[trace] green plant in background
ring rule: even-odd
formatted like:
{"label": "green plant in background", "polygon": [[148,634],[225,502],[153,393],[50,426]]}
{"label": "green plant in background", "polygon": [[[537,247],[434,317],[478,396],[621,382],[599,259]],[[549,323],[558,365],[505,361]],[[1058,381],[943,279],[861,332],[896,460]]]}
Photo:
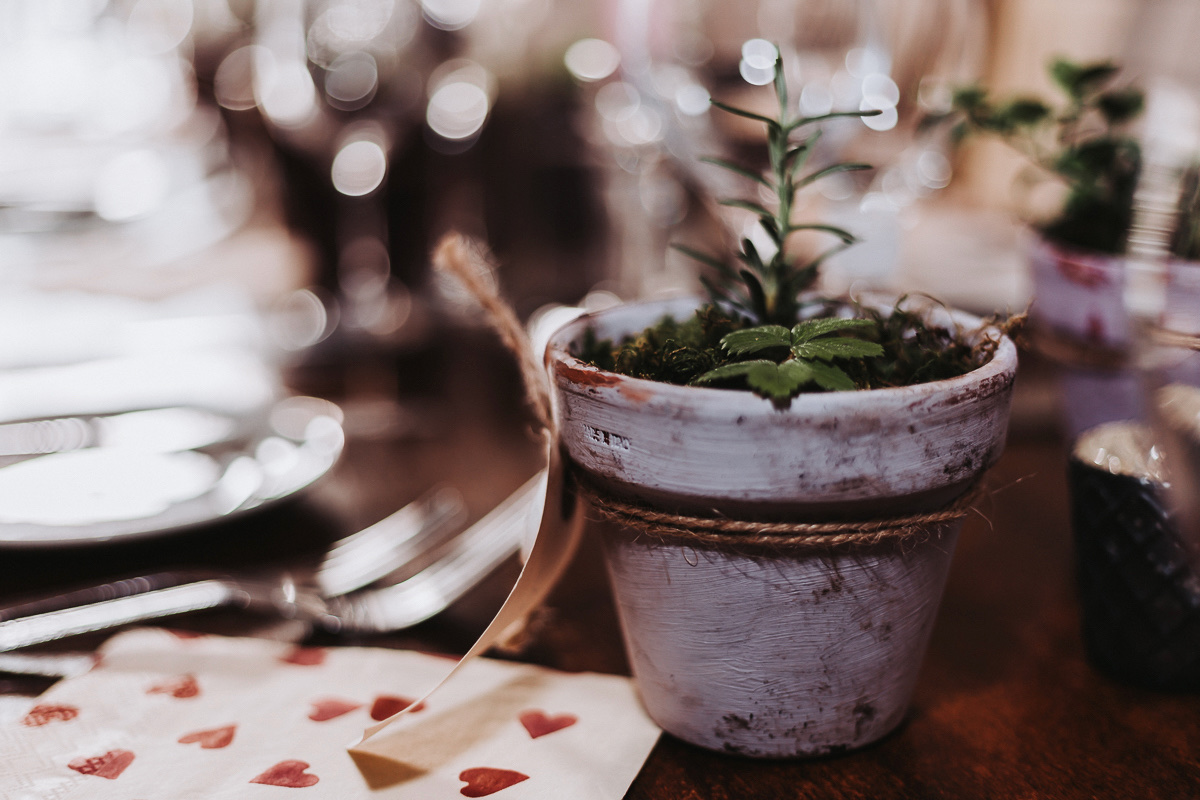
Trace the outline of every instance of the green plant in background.
{"label": "green plant in background", "polygon": [[[806,293],[816,286],[822,262],[857,241],[850,232],[828,224],[792,222],[796,192],[835,173],[870,169],[867,164],[841,163],[805,172],[821,131],[793,142],[799,129],[833,118],[872,116],[879,111],[837,112],[816,117],[790,117],[782,60],[777,57],[774,88],[779,110],[776,119],[713,101],[720,110],[766,125],[768,165],[766,175],[720,158],[703,159],[754,182],[774,198],[773,209],[756,200],[723,199],[720,204],[753,212],[775,251],[762,253],[748,237],[741,240],[740,249],[725,258],[678,244],[671,246],[713,269],[713,275],[700,277],[712,301],[683,322],[668,318],[617,345],[588,336],[577,356],[597,367],[633,377],[684,385],[746,387],[783,409],[801,392],[879,388],[904,385],[961,375],[976,367],[988,354],[962,340],[955,331],[927,324],[922,315],[896,307],[888,313]],[[810,258],[793,252],[791,234],[803,231],[832,235],[838,243]]]}
{"label": "green plant in background", "polygon": [[957,118],[950,136],[956,143],[975,133],[996,135],[1030,159],[1032,163],[1061,179],[1068,193],[1059,214],[1040,228],[1048,238],[1068,246],[1115,254],[1123,252],[1133,213],[1133,201],[1142,161],[1138,140],[1125,131],[1128,125],[1142,113],[1145,98],[1139,89],[1116,85],[1120,67],[1109,62],[1081,64],[1058,58],[1049,66],[1049,74],[1065,97],[1059,105],[1051,105],[1040,99],[1020,96],[995,101],[983,87],[973,86],[956,90],[951,116]]}

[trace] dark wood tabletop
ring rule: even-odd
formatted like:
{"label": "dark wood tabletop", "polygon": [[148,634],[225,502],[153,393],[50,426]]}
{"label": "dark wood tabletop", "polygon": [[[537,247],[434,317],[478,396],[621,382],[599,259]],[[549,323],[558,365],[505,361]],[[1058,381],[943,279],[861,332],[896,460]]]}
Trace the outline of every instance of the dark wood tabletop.
{"label": "dark wood tabletop", "polygon": [[[1073,572],[1066,480],[1066,449],[1050,417],[1050,373],[1037,367],[1022,367],[1009,446],[990,478],[991,495],[966,522],[909,716],[897,731],[864,751],[818,760],[759,761],[708,752],[664,735],[627,794],[631,800],[782,798],[1048,800],[1055,798],[1200,798],[1200,695],[1162,693],[1123,685],[1096,672],[1085,658]],[[235,522],[138,543],[69,550],[0,552],[0,602],[8,602],[97,580],[182,565],[232,566],[315,559],[329,541],[382,517],[436,483],[451,483],[465,494],[472,515],[479,516],[537,470],[538,448],[524,433],[516,372],[503,362],[481,331],[460,331],[439,359],[399,357],[399,389],[390,391],[391,413],[372,419],[369,410],[390,406],[347,401],[350,438],[344,458],[331,476],[298,501]],[[503,656],[563,669],[629,674],[598,545],[588,536],[564,579],[535,618],[523,647]],[[463,652],[499,605],[518,568],[513,562],[444,614],[407,632],[366,638],[317,640],[322,644],[366,644]],[[264,621],[234,612],[213,612],[171,622],[175,626],[227,633],[255,633]],[[0,675],[0,692],[32,694],[45,689],[47,681]],[[299,378],[301,390],[343,394],[354,382],[325,383]],[[94,649],[104,638],[94,636],[56,644],[57,649]]]}

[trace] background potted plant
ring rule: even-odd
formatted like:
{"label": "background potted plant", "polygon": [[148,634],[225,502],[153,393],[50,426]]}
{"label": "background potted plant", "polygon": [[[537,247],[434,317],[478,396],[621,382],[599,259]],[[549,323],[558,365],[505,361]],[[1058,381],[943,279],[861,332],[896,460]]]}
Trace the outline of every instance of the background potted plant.
{"label": "background potted plant", "polygon": [[813,171],[806,167],[817,133],[796,140],[824,118],[791,118],[779,62],[774,86],[781,113],[775,119],[717,104],[766,126],[770,166],[765,174],[716,160],[776,198],[771,209],[757,200],[722,201],[755,213],[775,252],[746,240],[728,255],[682,248],[712,267],[709,304],[693,299],[629,304],[582,317],[554,334],[546,353],[558,400],[563,447],[579,482],[600,514],[621,524],[604,528],[605,552],[635,678],[648,711],[668,732],[705,747],[759,757],[811,756],[858,748],[894,730],[905,714],[937,610],[968,491],[1002,452],[1016,364],[1016,348],[997,326],[937,306],[869,305],[811,295],[823,254],[802,258],[793,253],[793,233],[807,231],[835,237],[834,251],[854,241],[846,231],[820,224],[796,224],[790,217],[795,190],[825,175],[863,165],[835,165]]}
{"label": "background potted plant", "polygon": [[981,86],[958,89],[953,100],[951,139],[956,143],[975,133],[996,136],[1027,157],[1034,182],[1056,181],[1063,193],[1050,218],[1034,222],[1029,259],[1034,296],[1030,312],[1032,340],[1037,349],[1060,365],[1061,416],[1067,437],[1072,439],[1087,429],[1104,422],[1141,416],[1141,393],[1136,374],[1126,365],[1130,327],[1124,304],[1126,242],[1133,217],[1133,202],[1143,162],[1141,145],[1130,129],[1145,108],[1142,90],[1120,84],[1120,67],[1108,62],[1080,64],[1060,58],[1049,65],[1049,74],[1062,96],[1056,104],[1026,95],[995,99]]}
{"label": "background potted plant", "polygon": [[1129,333],[1122,302],[1126,242],[1133,215],[1133,202],[1142,164],[1141,146],[1128,128],[1142,113],[1145,99],[1140,89],[1117,85],[1120,68],[1110,62],[1082,64],[1058,58],[1049,66],[1049,74],[1064,96],[1057,106],[1026,95],[994,100],[985,88],[974,86],[957,90],[953,102],[955,123],[950,136],[956,142],[977,133],[995,135],[1024,155],[1037,171],[1036,179],[1053,178],[1065,189],[1057,211],[1049,219],[1033,224],[1037,233],[1030,259],[1036,292],[1030,320],[1052,333],[1096,346],[1124,348]]}

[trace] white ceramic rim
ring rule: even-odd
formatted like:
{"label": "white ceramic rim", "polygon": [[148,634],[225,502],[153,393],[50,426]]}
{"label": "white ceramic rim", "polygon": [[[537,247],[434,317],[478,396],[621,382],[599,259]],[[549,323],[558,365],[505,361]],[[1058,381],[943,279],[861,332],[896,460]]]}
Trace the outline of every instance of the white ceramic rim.
{"label": "white ceramic rim", "polygon": [[[738,411],[774,414],[822,412],[834,397],[839,408],[848,409],[881,406],[894,407],[910,399],[933,392],[955,392],[1016,370],[1017,346],[1004,334],[993,356],[986,364],[960,376],[899,387],[808,393],[803,393],[793,398],[789,407],[781,412],[768,400],[748,390],[679,385],[628,376],[598,368],[577,358],[568,349],[588,327],[603,319],[619,316],[641,317],[652,308],[660,308],[679,319],[681,313],[691,313],[703,303],[699,298],[688,297],[663,300],[646,300],[627,303],[608,309],[585,313],[556,331],[550,338],[546,354],[547,361],[561,360],[573,369],[613,376],[635,388],[641,387],[664,400],[706,405],[705,398],[728,410],[731,402],[739,406]],[[948,309],[949,315],[960,328],[975,330],[983,328],[983,319],[963,311]],[[639,333],[647,324],[625,332]]]}

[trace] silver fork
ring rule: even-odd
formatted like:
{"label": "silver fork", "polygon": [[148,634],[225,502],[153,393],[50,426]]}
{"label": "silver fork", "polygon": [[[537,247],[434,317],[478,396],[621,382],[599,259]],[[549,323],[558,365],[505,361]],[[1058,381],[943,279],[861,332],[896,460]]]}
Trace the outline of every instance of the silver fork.
{"label": "silver fork", "polygon": [[[323,596],[334,597],[365,587],[416,559],[437,545],[466,514],[462,496],[452,488],[440,486],[373,525],[335,542],[327,552],[313,578]],[[158,573],[116,581],[0,609],[0,627],[5,620],[37,615],[176,588],[181,589],[172,595],[156,594],[157,601],[164,597],[192,598],[199,603],[212,592],[186,591],[181,587],[194,584],[209,586],[214,582],[253,588],[260,596],[264,587],[296,580],[291,573],[226,575],[210,570],[181,570]],[[238,595],[231,595],[218,604],[240,604]]]}
{"label": "silver fork", "polygon": [[[519,549],[530,525],[530,514],[537,511],[545,494],[545,470],[535,476],[483,518],[452,539],[429,565],[394,585],[332,595],[323,590],[322,581],[304,582],[287,573],[269,578],[219,576],[25,616],[0,622],[0,652],[137,622],[153,620],[177,614],[220,607],[244,608],[301,620],[333,632],[385,632],[415,625],[441,612]],[[361,563],[360,580],[383,569],[382,562],[363,561],[372,548],[362,544],[376,538],[378,532],[367,529],[341,542],[330,554],[331,573],[326,583],[339,589],[353,584],[349,564]]]}

